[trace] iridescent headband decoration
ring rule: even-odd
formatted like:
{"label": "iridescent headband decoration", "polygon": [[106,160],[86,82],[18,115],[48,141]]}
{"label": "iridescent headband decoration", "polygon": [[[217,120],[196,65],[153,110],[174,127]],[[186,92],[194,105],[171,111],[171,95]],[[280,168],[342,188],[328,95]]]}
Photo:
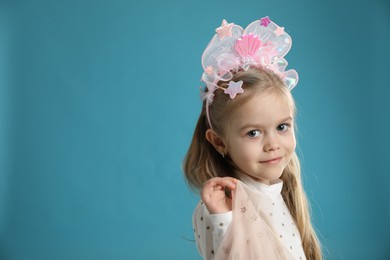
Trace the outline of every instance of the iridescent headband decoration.
{"label": "iridescent headband decoration", "polygon": [[[287,62],[283,57],[287,54],[291,47],[292,43],[291,37],[284,31],[284,27],[280,27],[270,20],[267,16],[251,23],[245,29],[233,23],[229,23],[225,20],[222,21],[222,25],[216,29],[216,33],[203,53],[202,58],[202,64],[204,71],[202,76],[202,80],[206,85],[206,89],[201,92],[202,100],[206,101],[206,114],[210,128],[212,128],[209,113],[209,106],[213,103],[214,94],[217,89],[221,89],[233,99],[239,94],[245,92],[242,88],[243,81],[232,82],[233,74],[242,69],[246,70],[251,67],[258,67],[268,69],[272,71],[281,78],[287,88],[290,90],[294,88],[298,82],[298,75],[296,71],[292,69],[286,71]],[[227,88],[216,85],[220,81],[229,81]]]}

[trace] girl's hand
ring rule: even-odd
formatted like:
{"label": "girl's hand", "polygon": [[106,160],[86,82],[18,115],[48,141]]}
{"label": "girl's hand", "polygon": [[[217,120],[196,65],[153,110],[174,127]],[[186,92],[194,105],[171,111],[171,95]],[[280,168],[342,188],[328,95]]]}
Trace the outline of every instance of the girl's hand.
{"label": "girl's hand", "polygon": [[215,214],[224,213],[232,210],[232,198],[230,195],[234,194],[230,191],[235,190],[237,181],[235,178],[227,177],[219,178],[221,177],[216,177],[208,180],[204,185],[201,191],[201,196],[202,200],[206,206],[210,214]]}

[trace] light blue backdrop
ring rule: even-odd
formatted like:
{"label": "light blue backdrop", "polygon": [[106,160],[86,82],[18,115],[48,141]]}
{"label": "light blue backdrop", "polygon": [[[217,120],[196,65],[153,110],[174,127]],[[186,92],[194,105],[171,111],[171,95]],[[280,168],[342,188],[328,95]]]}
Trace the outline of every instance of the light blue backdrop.
{"label": "light blue backdrop", "polygon": [[201,74],[200,56],[223,18],[243,26],[266,15],[285,28],[293,38],[293,47],[287,58],[291,67],[299,71],[300,83],[293,92],[299,109],[299,139],[305,186],[312,205],[314,222],[319,231],[328,259],[390,259],[390,204],[387,190],[390,173],[388,163],[390,145],[388,131],[390,124],[389,115],[390,3],[384,0],[362,1],[238,1],[234,0],[218,1],[101,1],[60,0],[56,1],[4,1],[0,1],[0,260],[97,259],[199,259],[192,236],[191,215],[198,196],[189,190],[182,177],[181,164],[189,144],[200,108],[199,81]]}

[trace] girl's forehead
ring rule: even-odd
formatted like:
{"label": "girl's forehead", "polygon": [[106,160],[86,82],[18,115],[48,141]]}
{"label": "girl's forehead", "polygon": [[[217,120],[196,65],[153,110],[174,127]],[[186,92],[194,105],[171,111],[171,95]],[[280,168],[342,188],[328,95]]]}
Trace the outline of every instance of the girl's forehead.
{"label": "girl's forehead", "polygon": [[232,115],[232,120],[231,120],[233,124],[260,124],[275,123],[290,117],[292,118],[294,113],[293,106],[288,98],[281,94],[273,92],[266,92],[262,93],[256,94],[245,102],[236,108]]}

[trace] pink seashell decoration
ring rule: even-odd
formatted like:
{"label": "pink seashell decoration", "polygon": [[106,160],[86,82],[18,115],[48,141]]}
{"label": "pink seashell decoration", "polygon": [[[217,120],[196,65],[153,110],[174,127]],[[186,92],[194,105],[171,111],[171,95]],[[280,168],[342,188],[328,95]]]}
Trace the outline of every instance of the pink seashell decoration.
{"label": "pink seashell decoration", "polygon": [[239,39],[237,40],[235,45],[234,48],[239,55],[244,58],[255,57],[256,53],[261,46],[261,41],[259,40],[257,35],[249,34],[245,35],[244,35]]}

